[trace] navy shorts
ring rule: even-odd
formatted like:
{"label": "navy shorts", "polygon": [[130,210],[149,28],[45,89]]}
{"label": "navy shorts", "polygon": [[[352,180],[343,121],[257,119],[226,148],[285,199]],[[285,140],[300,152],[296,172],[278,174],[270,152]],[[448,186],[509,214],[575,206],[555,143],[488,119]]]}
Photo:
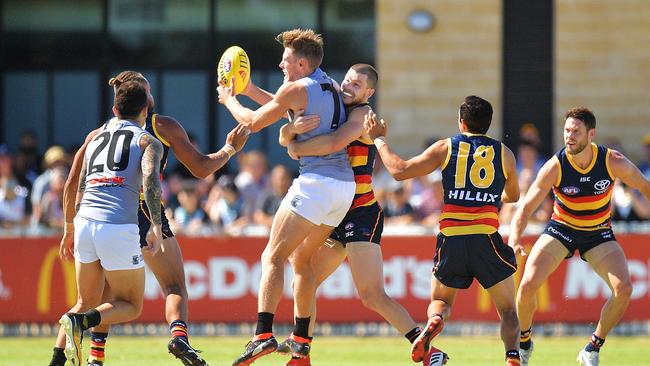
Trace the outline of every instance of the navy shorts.
{"label": "navy shorts", "polygon": [[384,218],[384,214],[377,202],[372,205],[359,207],[349,211],[339,225],[333,231],[329,237],[345,245],[351,242],[371,242],[379,244],[383,230]]}
{"label": "navy shorts", "polygon": [[[146,236],[151,226],[151,222],[147,205],[146,205],[145,201],[141,200],[140,201],[138,212],[138,222],[140,241],[140,248],[147,247]],[[163,239],[166,239],[170,237],[174,237],[174,235],[170,228],[168,219],[166,218],[164,206],[161,203],[161,216]]]}
{"label": "navy shorts", "polygon": [[480,234],[449,236],[438,234],[434,262],[433,274],[445,286],[458,289],[465,289],[469,287],[475,277],[483,287],[487,289],[516,273],[517,265],[514,251],[503,240],[498,232],[489,235]]}
{"label": "navy shorts", "polygon": [[571,258],[574,254],[576,250],[579,251],[580,257],[586,261],[584,254],[591,249],[603,243],[610,241],[617,241],[611,228],[607,228],[591,231],[577,230],[551,219],[545,228],[543,233],[548,235],[558,240],[566,247],[569,252],[566,258]]}

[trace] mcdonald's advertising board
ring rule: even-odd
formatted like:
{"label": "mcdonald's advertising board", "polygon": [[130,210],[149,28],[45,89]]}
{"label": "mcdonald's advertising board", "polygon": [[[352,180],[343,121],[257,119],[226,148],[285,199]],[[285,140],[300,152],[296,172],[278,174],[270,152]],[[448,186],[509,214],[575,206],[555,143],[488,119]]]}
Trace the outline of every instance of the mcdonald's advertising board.
{"label": "mcdonald's advertising board", "polygon": [[[267,238],[179,238],[183,252],[187,286],[190,302],[190,319],[195,322],[253,322],[256,318],[256,305],[261,271],[260,256]],[[58,257],[58,238],[7,238],[0,241],[0,322],[7,323],[31,322],[54,322],[75,303],[76,297],[74,263],[62,262]],[[535,321],[560,322],[594,322],[611,291],[578,255],[562,263],[538,292],[539,309]],[[430,293],[430,280],[435,241],[433,237],[387,237],[382,240],[386,292],[404,305],[417,321],[424,321]],[[320,288],[318,294],[318,316],[321,321],[337,322],[382,321],[379,315],[364,308],[356,293],[348,264],[344,263]],[[631,302],[623,320],[650,320],[649,302],[650,294],[650,235],[621,234],[617,237],[625,251],[634,288]],[[475,281],[470,289],[459,291],[454,307],[454,319],[465,321],[498,321],[497,315],[487,293]],[[144,310],[138,322],[164,322],[164,297],[153,275],[147,270]],[[283,299],[276,316],[277,321],[290,322],[292,318],[291,283],[291,268],[286,266]],[[529,249],[536,238],[527,236],[524,241]],[[516,280],[520,279],[524,257],[520,259]]]}

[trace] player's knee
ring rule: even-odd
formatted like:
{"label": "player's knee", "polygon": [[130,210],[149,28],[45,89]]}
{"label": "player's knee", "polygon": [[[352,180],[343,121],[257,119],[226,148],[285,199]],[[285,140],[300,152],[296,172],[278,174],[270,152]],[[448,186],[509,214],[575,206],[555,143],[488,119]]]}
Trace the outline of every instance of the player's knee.
{"label": "player's knee", "polygon": [[614,286],[614,296],[618,298],[625,299],[630,299],[632,294],[633,288],[633,287],[630,281],[623,281]]}
{"label": "player's knee", "polygon": [[358,290],[362,303],[368,309],[376,311],[377,309],[381,308],[381,306],[385,301],[387,297],[386,293],[383,291],[365,289],[363,290]]}
{"label": "player's knee", "polygon": [[283,267],[285,262],[286,262],[286,258],[284,258],[278,255],[278,254],[268,250],[264,250],[261,257],[261,261],[263,265],[263,266],[268,268],[270,266],[281,268]]}
{"label": "player's knee", "polygon": [[518,318],[517,314],[516,309],[513,304],[512,308],[511,306],[510,306],[503,308],[502,308],[498,310],[500,315],[503,322],[510,322],[508,323],[517,322],[518,324]]}
{"label": "player's knee", "polygon": [[524,279],[523,279],[519,287],[519,292],[521,297],[522,296],[527,297],[534,296],[537,291],[541,286],[543,282],[542,281],[538,281],[534,279],[528,278]]}

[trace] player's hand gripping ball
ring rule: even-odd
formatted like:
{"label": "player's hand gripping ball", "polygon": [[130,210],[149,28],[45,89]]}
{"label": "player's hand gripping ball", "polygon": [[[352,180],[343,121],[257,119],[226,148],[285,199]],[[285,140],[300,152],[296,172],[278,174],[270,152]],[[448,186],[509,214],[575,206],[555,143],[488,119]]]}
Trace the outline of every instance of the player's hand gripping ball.
{"label": "player's hand gripping ball", "polygon": [[231,87],[230,83],[232,78],[234,77],[235,83],[235,93],[240,94],[247,86],[250,80],[250,64],[249,59],[245,51],[240,46],[231,46],[223,53],[217,67],[217,74],[220,81],[224,83],[227,87]]}

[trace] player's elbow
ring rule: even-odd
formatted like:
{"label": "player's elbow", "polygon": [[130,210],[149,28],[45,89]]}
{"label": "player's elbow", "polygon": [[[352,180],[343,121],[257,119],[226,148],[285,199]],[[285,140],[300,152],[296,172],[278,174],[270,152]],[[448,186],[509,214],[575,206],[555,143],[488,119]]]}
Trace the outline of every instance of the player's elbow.
{"label": "player's elbow", "polygon": [[207,178],[210,174],[211,172],[207,169],[190,169],[190,171],[195,178],[199,179],[203,179]]}

